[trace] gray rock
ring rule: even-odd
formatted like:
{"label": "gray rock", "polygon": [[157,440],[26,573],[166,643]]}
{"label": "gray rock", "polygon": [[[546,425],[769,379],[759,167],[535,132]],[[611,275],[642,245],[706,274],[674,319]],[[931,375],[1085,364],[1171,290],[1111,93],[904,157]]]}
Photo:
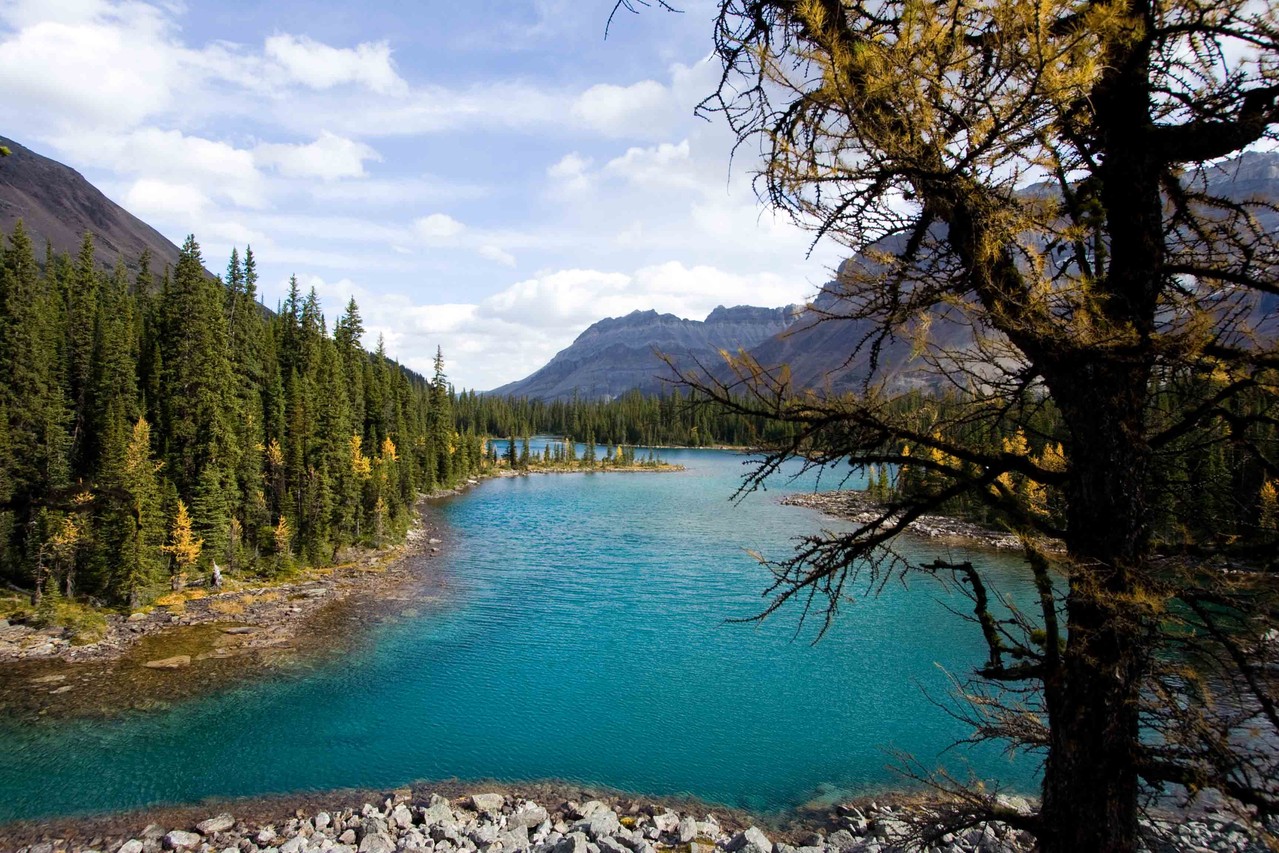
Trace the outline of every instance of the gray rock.
{"label": "gray rock", "polygon": [[590,800],[578,806],[571,808],[571,812],[581,819],[586,819],[596,812],[607,809],[612,810],[607,804],[599,800]]}
{"label": "gray rock", "polygon": [[163,848],[170,850],[185,850],[198,847],[202,842],[201,836],[196,833],[179,830],[174,830],[163,836]]}
{"label": "gray rock", "polygon": [[125,842],[116,853],[142,853],[143,849],[143,844],[141,840],[137,839],[132,839]]}
{"label": "gray rock", "polygon": [[430,827],[442,824],[452,824],[456,821],[454,815],[447,801],[432,803],[420,813],[420,822],[425,826]]}
{"label": "gray rock", "polygon": [[235,821],[232,815],[228,813],[222,813],[198,823],[195,828],[200,834],[207,835],[218,832],[224,832],[230,829],[234,826]]}
{"label": "gray rock", "polygon": [[773,843],[766,837],[762,831],[753,825],[742,832],[737,834],[725,845],[725,849],[731,853],[735,853],[746,848],[751,845],[763,853],[773,853]]}
{"label": "gray rock", "polygon": [[597,839],[597,845],[602,853],[632,853],[629,847],[624,846],[620,841],[610,836],[606,835]]}
{"label": "gray rock", "polygon": [[679,824],[680,820],[678,815],[671,811],[667,811],[662,814],[656,815],[652,818],[654,826],[662,833],[671,833],[675,831]]}
{"label": "gray rock", "polygon": [[313,823],[317,830],[323,830],[331,824],[331,817],[327,812],[321,811],[315,815]]}
{"label": "gray rock", "polygon": [[1030,801],[1025,797],[1000,794],[996,796],[996,803],[1001,806],[1012,810],[1024,815],[1030,815],[1033,811],[1033,807]]}
{"label": "gray rock", "polygon": [[775,853],[797,853],[797,848],[791,845],[780,842],[776,842],[774,845],[774,849]]}
{"label": "gray rock", "polygon": [[489,846],[497,840],[499,833],[499,829],[494,823],[485,821],[476,826],[467,836],[478,846]]}
{"label": "gray rock", "polygon": [[[255,834],[254,839],[260,847],[270,844],[276,838],[277,834],[273,826],[267,826],[262,828]],[[354,835],[352,832],[352,841],[354,841]]]}
{"label": "gray rock", "polygon": [[859,844],[858,840],[846,829],[841,829],[831,833],[826,842],[828,849],[838,851],[851,850],[857,847]]}
{"label": "gray rock", "polygon": [[696,823],[691,816],[685,816],[679,820],[677,828],[677,836],[680,843],[691,843],[697,836],[697,828]]}
{"label": "gray rock", "polygon": [[354,829],[346,829],[339,837],[339,842],[344,844],[351,845],[355,844],[357,840],[357,835]]}
{"label": "gray rock", "polygon": [[375,811],[369,816],[364,817],[359,823],[357,835],[362,842],[366,836],[378,835],[389,836],[389,829],[385,820]]}
{"label": "gray rock", "polygon": [[583,831],[591,838],[597,840],[603,837],[610,836],[617,832],[620,828],[620,823],[617,815],[609,807],[592,810],[588,817],[574,825],[574,830]]}
{"label": "gray rock", "polygon": [[413,818],[410,809],[402,803],[395,806],[390,816],[391,821],[401,829],[407,829],[413,825]]}
{"label": "gray rock", "polygon": [[394,843],[386,834],[376,833],[371,833],[364,836],[358,848],[358,853],[395,853],[396,848]]}
{"label": "gray rock", "polygon": [[546,809],[535,803],[524,803],[515,812],[508,817],[507,826],[512,828],[519,825],[528,828],[536,827],[548,820],[549,816]]}
{"label": "gray rock", "polygon": [[496,814],[500,813],[505,803],[505,798],[502,794],[496,793],[485,793],[481,794],[473,794],[470,798],[471,804],[475,811],[488,814]]}
{"label": "gray rock", "polygon": [[279,853],[303,853],[307,846],[306,839],[301,836],[294,836],[283,843],[279,849]]}
{"label": "gray rock", "polygon": [[586,835],[580,832],[571,832],[557,843],[554,848],[554,853],[587,853],[587,847],[588,843]]}
{"label": "gray rock", "polygon": [[149,840],[160,840],[165,835],[165,830],[160,826],[156,824],[149,824],[143,831],[141,836],[144,841]]}
{"label": "gray rock", "polygon": [[825,853],[825,846],[804,846],[796,848],[796,853]]}
{"label": "gray rock", "polygon": [[528,829],[525,825],[521,824],[497,835],[496,843],[501,844],[502,849],[507,852],[528,849],[530,845]]}

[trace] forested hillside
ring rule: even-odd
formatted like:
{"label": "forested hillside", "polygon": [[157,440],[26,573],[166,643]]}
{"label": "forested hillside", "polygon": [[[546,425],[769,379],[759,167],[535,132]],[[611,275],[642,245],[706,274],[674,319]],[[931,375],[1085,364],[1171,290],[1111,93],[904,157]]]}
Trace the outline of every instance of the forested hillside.
{"label": "forested hillside", "polygon": [[109,275],[98,265],[90,235],[75,259],[46,250],[41,261],[20,222],[0,252],[0,536],[0,581],[41,596],[88,596],[103,603],[134,606],[210,571],[215,560],[223,572],[279,575],[300,564],[331,563],[345,545],[381,545],[404,531],[417,493],[456,483],[480,467],[481,437],[454,431],[453,396],[438,357],[434,379],[426,380],[361,347],[361,318],[353,300],[330,333],[314,291],[304,296],[295,285],[276,316],[257,302],[257,276],[252,251],[233,252],[223,283],[208,279],[196,240],[188,238],[173,269],[155,270],[145,254],[131,273],[122,262]]}
{"label": "forested hillside", "polygon": [[569,399],[548,400],[463,393],[457,399],[456,413],[458,429],[502,437],[548,434],[604,444],[643,446],[717,446],[756,447],[789,435],[789,428],[700,402],[674,385],[657,395],[633,391],[611,400],[573,396]]}

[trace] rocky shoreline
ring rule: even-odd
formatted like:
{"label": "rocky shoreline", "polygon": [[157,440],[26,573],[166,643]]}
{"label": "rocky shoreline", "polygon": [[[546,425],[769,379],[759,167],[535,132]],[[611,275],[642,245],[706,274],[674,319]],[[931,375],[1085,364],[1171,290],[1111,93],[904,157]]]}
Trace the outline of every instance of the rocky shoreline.
{"label": "rocky shoreline", "polygon": [[[439,552],[442,540],[420,510],[403,543],[383,550],[349,552],[347,561],[337,566],[305,570],[295,579],[281,583],[228,580],[221,591],[212,592],[201,586],[192,586],[179,595],[162,597],[155,605],[127,616],[115,613],[106,614],[106,633],[99,641],[75,646],[66,629],[59,627],[37,628],[20,624],[0,623],[0,664],[49,658],[71,663],[119,659],[145,638],[183,628],[217,624],[238,641],[222,643],[220,656],[227,657],[246,651],[290,643],[299,626],[326,606],[357,593],[378,594],[392,590],[403,584],[405,559]],[[152,661],[156,668],[180,668],[191,661]]]}
{"label": "rocky shoreline", "polygon": [[[1023,544],[1016,535],[958,519],[936,515],[924,515],[912,522],[906,532],[917,537],[994,550],[1022,550]],[[863,490],[838,490],[826,492],[792,494],[781,499],[781,505],[805,507],[818,510],[828,515],[860,524],[867,524],[879,518],[885,506],[871,497]],[[1038,544],[1050,551],[1061,550],[1061,544],[1053,540],[1043,540]]]}
{"label": "rocky shoreline", "polygon": [[[941,835],[929,845],[916,846],[916,828],[934,820],[939,801],[902,795],[863,800],[777,821],[760,820],[744,813],[686,800],[648,798],[556,786],[482,786],[477,793],[457,783],[415,788],[401,788],[389,793],[346,792],[232,802],[214,806],[169,808],[115,817],[91,817],[44,825],[31,823],[0,825],[0,844],[18,853],[397,853],[408,850],[441,853],[876,853],[907,848],[946,853],[1027,853],[1035,848],[1032,836],[997,821]],[[1206,815],[1193,819],[1162,818],[1142,825],[1157,830],[1145,848],[1158,853],[1180,850],[1250,853],[1269,849],[1259,838],[1221,816]],[[1019,797],[1000,797],[1004,807],[1027,812],[1031,803]]]}

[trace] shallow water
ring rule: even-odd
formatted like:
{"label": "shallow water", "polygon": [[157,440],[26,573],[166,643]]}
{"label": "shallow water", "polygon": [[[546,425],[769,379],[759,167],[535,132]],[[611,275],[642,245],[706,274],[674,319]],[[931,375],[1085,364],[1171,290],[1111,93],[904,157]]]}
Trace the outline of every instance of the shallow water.
{"label": "shallow water", "polygon": [[[811,480],[798,481],[731,503],[743,457],[722,451],[671,451],[663,457],[688,468],[680,473],[571,474],[494,480],[431,507],[452,539],[445,564],[448,595],[416,605],[420,615],[383,627],[344,658],[161,710],[117,719],[30,724],[0,723],[0,820],[127,808],[152,803],[338,787],[385,787],[430,778],[565,779],[652,794],[686,794],[759,811],[785,810],[819,796],[899,785],[888,750],[908,751],[929,768],[944,764],[1023,788],[1033,784],[1034,761],[1011,762],[995,749],[942,751],[967,731],[928,699],[948,695],[947,672],[962,676],[984,658],[978,631],[946,611],[944,602],[964,606],[933,582],[890,583],[881,595],[846,606],[826,637],[814,646],[812,626],[796,634],[798,612],[791,607],[757,626],[725,622],[758,611],[769,575],[743,549],[784,557],[794,536],[838,524],[809,510],[775,505],[783,493],[812,488]],[[1015,559],[1004,555],[965,554],[981,561],[1015,597],[1030,599],[1030,585]],[[937,557],[941,546],[908,545],[919,561]]]}

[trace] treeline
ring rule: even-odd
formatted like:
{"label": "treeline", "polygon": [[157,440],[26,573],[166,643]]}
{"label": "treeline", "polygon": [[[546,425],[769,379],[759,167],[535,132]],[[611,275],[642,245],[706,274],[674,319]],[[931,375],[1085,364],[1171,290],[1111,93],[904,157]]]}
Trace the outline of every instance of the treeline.
{"label": "treeline", "polygon": [[[1163,382],[1148,416],[1156,433],[1164,429],[1166,437],[1155,449],[1149,474],[1154,504],[1149,508],[1153,536],[1168,547],[1204,541],[1226,543],[1272,537],[1279,528],[1279,484],[1247,447],[1268,449],[1271,459],[1279,458],[1279,429],[1265,392],[1235,394],[1220,406],[1220,416],[1204,427],[1180,432],[1175,425],[1177,413],[1186,411],[1188,401],[1212,398],[1214,377]],[[952,447],[990,455],[1002,452],[1024,458],[1043,471],[1060,472],[1070,464],[1070,440],[1057,410],[1048,400],[1028,398],[1017,419],[974,418],[974,407],[983,405],[956,393],[930,394],[916,391],[899,397],[892,404],[916,420],[916,430]],[[945,475],[946,470],[965,470],[963,461],[939,447],[907,444],[884,450],[904,454],[903,464],[872,466],[868,477],[872,496],[882,499],[938,492],[953,479]],[[988,488],[1007,490],[1031,514],[1052,523],[1061,521],[1064,499],[1057,490],[1011,472],[998,478]],[[951,498],[940,507],[943,513],[991,524],[1004,520],[979,496],[972,492]]]}
{"label": "treeline", "polygon": [[457,406],[458,428],[502,437],[547,434],[617,446],[726,446],[751,447],[778,440],[784,436],[790,426],[728,411],[700,402],[673,386],[666,394],[645,395],[635,390],[611,400],[587,400],[575,397],[569,400],[543,401],[531,399],[484,396],[469,392],[459,395]]}
{"label": "treeline", "polygon": [[175,268],[154,273],[145,254],[130,274],[121,262],[109,275],[96,264],[90,235],[75,259],[46,250],[42,265],[20,222],[0,252],[0,558],[0,581],[40,596],[87,596],[105,604],[134,606],[213,570],[276,576],[297,566],[331,563],[345,545],[378,546],[403,533],[418,493],[454,484],[481,468],[484,444],[480,435],[454,429],[454,398],[439,357],[430,381],[362,348],[360,311],[352,299],[330,334],[316,293],[300,294],[296,279],[279,312],[273,315],[258,304],[253,252],[233,252],[223,281],[208,277],[196,240],[188,237]]}

